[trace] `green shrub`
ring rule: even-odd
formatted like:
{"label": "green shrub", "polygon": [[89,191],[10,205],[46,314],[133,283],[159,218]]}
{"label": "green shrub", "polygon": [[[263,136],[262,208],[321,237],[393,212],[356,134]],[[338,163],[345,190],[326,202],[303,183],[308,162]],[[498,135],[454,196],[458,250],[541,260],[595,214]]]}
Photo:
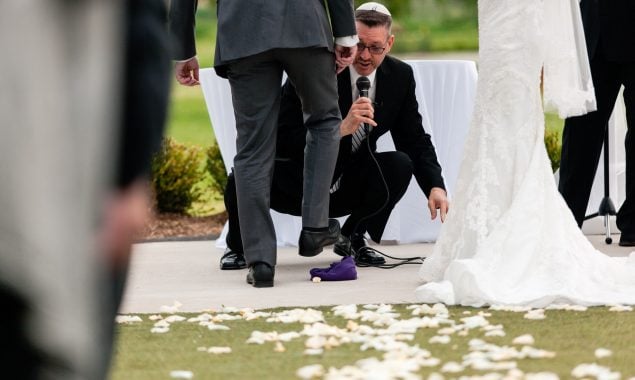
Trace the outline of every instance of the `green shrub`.
{"label": "green shrub", "polygon": [[558,169],[560,165],[561,149],[562,147],[560,139],[560,135],[558,131],[552,130],[546,130],[544,138],[545,145],[549,158],[551,162],[552,169],[554,172]]}
{"label": "green shrub", "polygon": [[201,190],[193,185],[200,182],[204,173],[201,169],[201,151],[199,147],[180,144],[170,138],[166,138],[160,150],[153,159],[152,166],[152,183],[156,201],[156,206],[159,212],[168,212],[185,213],[189,207],[201,197]]}
{"label": "green shrub", "polygon": [[223,196],[227,182],[227,175],[224,162],[218,145],[215,143],[206,149],[206,156],[207,160],[206,165],[206,171],[210,174],[212,181],[211,187],[215,191]]}

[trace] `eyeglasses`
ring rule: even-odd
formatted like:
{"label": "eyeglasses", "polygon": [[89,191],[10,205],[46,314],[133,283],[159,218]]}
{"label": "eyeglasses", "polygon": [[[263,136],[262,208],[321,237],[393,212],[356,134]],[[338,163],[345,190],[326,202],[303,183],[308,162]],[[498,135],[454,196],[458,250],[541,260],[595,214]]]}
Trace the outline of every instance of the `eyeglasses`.
{"label": "eyeglasses", "polygon": [[357,45],[358,53],[359,54],[363,53],[364,49],[368,49],[370,54],[375,55],[381,55],[385,50],[387,46],[387,45],[383,47],[375,46],[368,46],[362,43],[358,43]]}

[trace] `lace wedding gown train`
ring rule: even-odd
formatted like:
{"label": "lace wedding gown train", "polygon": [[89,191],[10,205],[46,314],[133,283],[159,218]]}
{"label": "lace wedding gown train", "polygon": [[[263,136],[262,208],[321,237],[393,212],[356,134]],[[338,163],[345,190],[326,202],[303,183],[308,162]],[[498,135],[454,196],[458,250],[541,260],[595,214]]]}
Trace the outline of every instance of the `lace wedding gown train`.
{"label": "lace wedding gown train", "polygon": [[479,77],[473,118],[450,212],[431,256],[421,265],[420,276],[426,283],[417,288],[416,295],[420,301],[477,306],[498,304],[540,307],[557,303],[570,303],[584,305],[635,304],[635,258],[611,258],[596,250],[581,232],[566,204],[558,192],[544,144],[544,120],[540,86],[543,67],[545,105],[556,107],[562,117],[582,114],[596,108],[586,54],[577,0],[479,0]]}

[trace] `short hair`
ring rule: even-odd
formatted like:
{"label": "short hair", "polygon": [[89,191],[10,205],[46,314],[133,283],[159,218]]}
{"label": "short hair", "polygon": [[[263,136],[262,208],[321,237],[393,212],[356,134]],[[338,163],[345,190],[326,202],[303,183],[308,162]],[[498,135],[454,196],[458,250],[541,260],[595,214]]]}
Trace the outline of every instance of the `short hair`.
{"label": "short hair", "polygon": [[392,18],[391,16],[372,10],[357,10],[355,14],[355,19],[365,25],[372,28],[372,27],[383,26],[387,29],[389,33],[391,32]]}

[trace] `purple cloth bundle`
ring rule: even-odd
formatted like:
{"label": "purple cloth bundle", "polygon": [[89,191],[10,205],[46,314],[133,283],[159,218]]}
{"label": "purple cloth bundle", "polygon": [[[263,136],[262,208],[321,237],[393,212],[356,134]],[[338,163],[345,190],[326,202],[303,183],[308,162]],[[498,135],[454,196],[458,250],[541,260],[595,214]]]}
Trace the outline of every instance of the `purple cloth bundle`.
{"label": "purple cloth bundle", "polygon": [[318,276],[323,281],[340,281],[353,280],[357,279],[357,275],[355,262],[352,256],[346,256],[339,262],[335,262],[331,263],[329,268],[312,268],[310,271],[311,279]]}

